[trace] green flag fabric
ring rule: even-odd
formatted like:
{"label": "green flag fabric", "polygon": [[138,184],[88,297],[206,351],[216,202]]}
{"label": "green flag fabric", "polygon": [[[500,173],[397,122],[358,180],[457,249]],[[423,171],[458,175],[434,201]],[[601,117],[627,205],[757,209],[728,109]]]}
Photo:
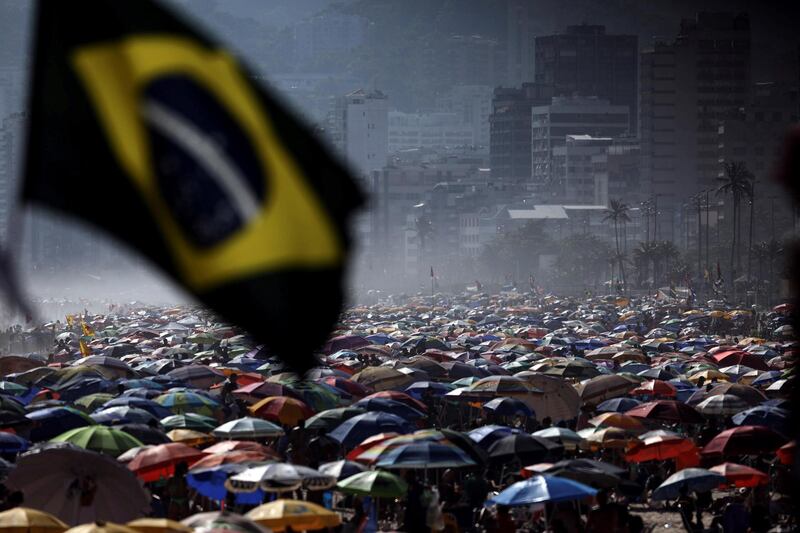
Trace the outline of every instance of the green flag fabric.
{"label": "green flag fabric", "polygon": [[314,366],[313,352],[321,345],[335,323],[343,301],[343,277],[348,255],[348,220],[363,198],[348,173],[297,120],[263,89],[255,85],[252,75],[225,49],[163,7],[149,0],[83,0],[79,3],[41,0],[38,7],[30,119],[23,199],[87,220],[150,258],[182,286],[224,318],[244,328],[298,371]]}

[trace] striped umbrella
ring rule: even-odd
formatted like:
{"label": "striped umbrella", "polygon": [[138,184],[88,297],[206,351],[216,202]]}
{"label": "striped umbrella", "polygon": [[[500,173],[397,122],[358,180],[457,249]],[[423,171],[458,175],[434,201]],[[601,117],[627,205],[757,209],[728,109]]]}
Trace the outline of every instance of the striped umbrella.
{"label": "striped umbrella", "polygon": [[402,444],[388,451],[382,455],[376,464],[377,467],[391,469],[420,469],[453,468],[472,466],[476,464],[467,454],[458,447],[448,442],[421,441]]}
{"label": "striped umbrella", "polygon": [[283,396],[279,397],[267,397],[250,407],[250,411],[252,415],[272,421],[291,426],[295,426],[299,423],[313,416],[314,412],[308,405],[301,401],[293,398]]}
{"label": "striped umbrella", "polygon": [[192,413],[202,414],[208,416],[214,416],[215,412],[219,409],[219,403],[204,395],[192,392],[184,391],[178,392],[171,392],[163,394],[155,398],[155,402],[167,408],[175,414]]}
{"label": "striped umbrella", "polygon": [[103,453],[115,457],[130,449],[144,445],[141,441],[123,431],[117,430],[100,425],[93,425],[85,427],[77,428],[66,432],[51,440],[51,442],[67,442],[78,446],[82,448]]}
{"label": "striped umbrella", "polygon": [[748,409],[749,405],[746,401],[737,396],[730,394],[721,394],[708,397],[697,405],[696,409],[705,416],[719,416],[726,417]]}

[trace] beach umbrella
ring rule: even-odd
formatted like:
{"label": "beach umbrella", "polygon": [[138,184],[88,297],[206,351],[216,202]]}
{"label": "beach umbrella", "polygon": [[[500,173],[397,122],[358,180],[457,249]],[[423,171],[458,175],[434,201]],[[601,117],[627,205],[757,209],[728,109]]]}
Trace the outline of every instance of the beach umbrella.
{"label": "beach umbrella", "polygon": [[555,426],[544,429],[532,433],[533,436],[548,439],[560,443],[566,448],[575,448],[583,441],[582,437],[572,430]]}
{"label": "beach umbrella", "polygon": [[748,408],[749,404],[739,397],[731,394],[721,394],[708,397],[697,405],[696,409],[705,416],[718,416],[727,417],[744,410]]}
{"label": "beach umbrella", "polygon": [[376,464],[378,468],[395,469],[416,469],[457,468],[467,466],[472,466],[476,464],[467,454],[454,444],[428,441],[421,441],[402,444],[389,450],[379,458]]}
{"label": "beach umbrella", "polygon": [[716,395],[725,394],[737,396],[749,404],[751,407],[759,404],[767,399],[761,391],[751,386],[735,383],[724,383],[713,387],[708,393],[708,396],[712,396]]}
{"label": "beach umbrella", "polygon": [[563,446],[550,440],[521,433],[501,438],[492,444],[488,449],[490,460],[495,461],[509,461],[515,459],[519,460],[522,464],[531,464],[548,460],[560,458],[564,450]]}
{"label": "beach umbrella", "polygon": [[614,427],[634,431],[644,430],[644,426],[640,420],[634,417],[621,413],[612,412],[610,413],[603,413],[589,420],[588,423],[596,427]]}
{"label": "beach umbrella", "polygon": [[591,448],[625,448],[631,440],[635,438],[631,431],[625,429],[613,427],[597,427],[593,428],[588,428],[577,432],[584,440],[583,444]]}
{"label": "beach umbrella", "polygon": [[357,462],[345,460],[340,460],[321,464],[318,468],[319,472],[334,477],[339,481],[343,480],[352,476],[366,471],[366,467]]}
{"label": "beach umbrella", "polygon": [[300,395],[300,399],[315,412],[338,407],[341,403],[341,398],[351,399],[350,394],[327,385],[308,381],[296,381],[292,386],[296,392]]}
{"label": "beach umbrella", "polygon": [[302,401],[297,399],[283,396],[285,397],[268,397],[261,400],[249,408],[250,411],[254,416],[289,426],[295,426],[299,423],[311,417],[314,413],[312,409]]}
{"label": "beach umbrella", "polygon": [[126,526],[141,533],[192,533],[192,529],[176,521],[165,518],[141,518],[128,522]]}
{"label": "beach umbrella", "polygon": [[178,415],[171,415],[161,419],[161,424],[166,430],[179,429],[190,429],[203,432],[209,432],[214,430],[217,426],[217,422],[214,418],[194,413],[186,413]]}
{"label": "beach umbrella", "polygon": [[387,398],[371,398],[367,397],[353,404],[353,407],[361,408],[369,412],[379,411],[399,416],[409,421],[415,421],[425,417],[424,413],[401,402]]}
{"label": "beach umbrella", "polygon": [[535,417],[534,413],[526,403],[518,399],[509,397],[500,397],[492,400],[486,403],[482,406],[484,410],[499,416],[512,416]]}
{"label": "beach umbrella", "polygon": [[667,381],[676,377],[675,373],[662,367],[654,367],[643,371],[638,372],[637,375],[653,380],[662,381]]}
{"label": "beach umbrella", "polygon": [[134,437],[122,431],[99,425],[93,425],[72,429],[50,440],[53,442],[65,442],[70,443],[85,449],[103,453],[113,457],[117,457],[122,453],[132,448],[145,445]]}
{"label": "beach umbrella", "polygon": [[559,461],[544,468],[540,473],[566,478],[587,485],[598,488],[608,488],[617,486],[621,483],[623,475],[627,474],[627,470],[604,462],[582,458],[580,459],[568,459]]}
{"label": "beach umbrella", "polygon": [[413,383],[414,379],[394,368],[383,366],[377,367],[368,367],[361,371],[353,375],[350,379],[355,382],[372,389],[376,391],[393,390],[401,390]]}
{"label": "beach umbrella", "polygon": [[769,483],[769,476],[766,474],[754,468],[739,464],[726,462],[708,469],[722,475],[727,479],[728,483],[736,487],[755,487],[761,485],[765,485]]}
{"label": "beach umbrella", "polygon": [[746,366],[752,369],[765,371],[770,369],[764,359],[756,355],[741,350],[720,351],[713,355],[713,359],[722,367],[737,365],[741,365]]}
{"label": "beach umbrella", "polygon": [[[781,378],[782,372],[777,370],[773,370],[771,371],[763,372],[759,372],[757,376],[748,383],[744,383],[753,386],[765,387]],[[740,381],[745,382],[745,380],[743,379]]]}
{"label": "beach umbrella", "polygon": [[276,396],[287,396],[302,400],[301,395],[295,391],[292,387],[286,384],[273,382],[263,381],[265,382],[255,382],[241,387],[233,391],[233,395],[251,403],[255,403],[264,398]]}
{"label": "beach umbrella", "polygon": [[716,472],[700,468],[687,468],[677,472],[669,477],[658,487],[652,492],[651,499],[656,500],[671,500],[676,499],[680,496],[681,490],[685,488],[689,492],[708,492],[727,482],[724,476]]}
{"label": "beach umbrella", "polygon": [[91,419],[97,424],[112,425],[128,423],[139,424],[145,424],[157,423],[158,419],[149,412],[139,408],[123,406],[119,406],[102,409],[90,415]]}
{"label": "beach umbrella", "polygon": [[790,430],[790,412],[782,408],[765,405],[762,405],[746,409],[732,416],[733,423],[739,426],[747,425],[758,426],[765,426],[779,433],[788,434]]}
{"label": "beach umbrella", "polygon": [[70,533],[135,533],[136,530],[123,525],[107,521],[95,521],[90,523],[87,523],[72,527],[66,531]]}
{"label": "beach umbrella", "polygon": [[210,511],[196,514],[182,520],[181,523],[196,531],[214,532],[251,533],[271,533],[270,529],[262,526],[250,519],[244,516],[226,511]]}
{"label": "beach umbrella", "polygon": [[355,397],[361,398],[373,392],[370,388],[346,378],[337,376],[328,376],[320,379],[320,382],[344,391]]}
{"label": "beach umbrella", "polygon": [[248,518],[275,531],[283,531],[290,528],[294,531],[306,531],[338,527],[342,522],[340,515],[321,506],[310,502],[296,500],[280,499],[269,503],[263,504],[253,509],[246,514]]}
{"label": "beach umbrella", "polygon": [[542,394],[533,394],[524,397],[525,403],[530,406],[539,418],[549,417],[554,423],[575,419],[578,415],[581,400],[577,392],[568,382],[558,377],[541,374],[533,374],[524,376],[524,381],[542,392]]}
{"label": "beach umbrella", "polygon": [[182,462],[190,466],[196,461],[205,456],[205,453],[181,443],[169,443],[154,446],[143,450],[134,457],[127,465],[143,482],[150,482],[170,478],[174,474],[175,466]]}
{"label": "beach umbrella", "polygon": [[678,457],[685,454],[696,453],[698,451],[694,443],[689,439],[680,437],[664,436],[653,436],[642,440],[635,441],[635,444],[625,453],[625,460],[633,463],[637,463],[656,460],[661,461]]}
{"label": "beach umbrella", "polygon": [[256,439],[278,437],[285,434],[282,428],[266,420],[249,417],[245,417],[228,422],[218,427],[211,432],[213,436],[224,439]]}
{"label": "beach umbrella", "polygon": [[469,392],[474,394],[483,395],[487,395],[491,397],[502,396],[527,395],[532,392],[542,392],[519,377],[512,376],[498,375],[492,375],[481,379],[469,387]]}
{"label": "beach umbrella", "polygon": [[404,496],[408,489],[407,483],[401,478],[393,473],[381,470],[374,470],[358,473],[338,482],[336,486],[337,490],[344,493],[376,497],[393,498],[399,498]]}
{"label": "beach umbrella", "polygon": [[488,450],[493,443],[505,437],[515,434],[523,433],[520,429],[496,425],[486,425],[472,430],[467,434],[469,438],[480,446],[483,450]]}
{"label": "beach umbrella", "polygon": [[209,454],[226,453],[236,451],[246,451],[260,453],[266,455],[272,455],[276,453],[270,448],[257,442],[247,441],[228,440],[226,441],[219,442],[204,449],[203,451]]}
{"label": "beach umbrella", "polygon": [[105,520],[124,522],[141,516],[147,511],[150,501],[149,496],[135,477],[124,466],[106,455],[79,449],[49,449],[38,453],[19,457],[15,470],[9,476],[5,483],[10,490],[20,490],[24,495],[26,505],[51,514],[69,525]]}
{"label": "beach umbrella", "polygon": [[624,413],[630,416],[645,419],[671,422],[686,423],[701,423],[705,420],[702,415],[693,408],[686,404],[672,400],[658,400],[642,404]]}
{"label": "beach umbrella", "polygon": [[625,395],[630,391],[637,387],[637,382],[625,376],[619,375],[602,375],[590,379],[578,385],[577,389],[581,402],[586,405],[595,405],[605,400]]}
{"label": "beach umbrella", "polygon": [[776,454],[781,464],[790,465],[794,463],[794,459],[796,451],[796,441],[793,440],[788,443],[780,447],[776,452]]}
{"label": "beach umbrella", "polygon": [[[230,493],[225,485],[229,477],[249,469],[248,463],[221,463],[212,467],[192,468],[187,475],[187,484],[201,495],[212,500],[223,501],[232,495],[236,504],[249,505],[258,505],[263,501],[265,493],[259,489],[251,493]],[[247,452],[233,452],[237,454],[250,454]]]}
{"label": "beach umbrella", "polygon": [[144,410],[150,413],[158,419],[162,419],[172,414],[171,410],[150,399],[131,396],[120,396],[103,403],[102,408],[105,409],[113,407],[131,407]]}
{"label": "beach umbrella", "polygon": [[265,491],[274,492],[293,491],[301,485],[305,488],[311,490],[325,490],[335,485],[336,481],[335,477],[327,475],[309,467],[287,463],[270,463],[261,465],[255,465],[229,478],[225,485],[232,492],[252,492],[260,488]]}
{"label": "beach umbrella", "polygon": [[745,426],[736,427],[723,431],[708,442],[701,452],[704,455],[752,455],[762,453],[773,452],[788,440],[784,436],[764,426]]}
{"label": "beach umbrella", "polygon": [[276,454],[268,454],[252,451],[233,451],[231,452],[212,454],[207,454],[193,464],[190,470],[191,472],[213,468],[222,465],[230,464],[249,463],[263,462],[280,459]]}
{"label": "beach umbrella", "polygon": [[650,380],[642,383],[628,393],[634,396],[651,396],[674,397],[678,391],[673,384],[661,380]]}
{"label": "beach umbrella", "polygon": [[4,533],[61,533],[69,528],[69,526],[51,514],[35,509],[24,507],[18,507],[0,512],[0,530]]}
{"label": "beach umbrella", "polygon": [[79,398],[73,402],[74,406],[88,412],[92,412],[101,407],[107,402],[113,400],[114,396],[108,393],[93,393]]}
{"label": "beach umbrella", "polygon": [[385,391],[381,391],[373,393],[364,397],[362,400],[367,400],[375,398],[383,398],[398,401],[422,412],[427,412],[427,406],[422,402],[416,399],[404,392],[398,391],[389,390]]}
{"label": "beach umbrella", "polygon": [[548,475],[540,475],[513,484],[495,496],[486,501],[487,505],[524,506],[539,503],[579,500],[596,495],[597,490],[578,482],[566,478]]}
{"label": "beach umbrella", "polygon": [[619,398],[615,398],[608,400],[602,402],[596,406],[595,411],[600,412],[612,412],[623,413],[641,404],[641,401],[631,398],[621,397]]}
{"label": "beach umbrella", "polygon": [[74,408],[62,406],[36,410],[28,413],[26,417],[34,422],[30,432],[30,439],[35,442],[51,439],[69,430],[87,426],[96,423],[88,415]]}
{"label": "beach umbrella", "polygon": [[168,392],[155,398],[155,402],[164,407],[174,414],[195,413],[213,417],[215,413],[219,408],[219,403],[202,394],[185,391]]}
{"label": "beach umbrella", "polygon": [[157,427],[145,424],[123,424],[119,425],[112,425],[112,429],[122,431],[134,437],[146,445],[153,445],[167,443],[171,441],[163,431]]}
{"label": "beach umbrella", "polygon": [[429,394],[433,396],[442,396],[451,391],[456,387],[452,385],[453,384],[428,381],[418,381],[406,387],[405,392],[416,398],[422,398],[425,394]]}
{"label": "beach umbrella", "polygon": [[352,449],[366,438],[380,433],[393,432],[400,434],[405,434],[413,431],[413,426],[406,420],[396,415],[379,411],[361,414],[346,420],[329,433],[330,437],[341,443],[345,449]]}
{"label": "beach umbrella", "polygon": [[305,420],[304,424],[306,429],[329,431],[339,425],[345,420],[366,412],[363,408],[351,406],[325,410],[320,412]]}
{"label": "beach umbrella", "polygon": [[[356,461],[364,454],[383,443],[401,435],[395,432],[388,432],[386,433],[380,433],[372,436],[365,439],[354,448],[349,451],[345,457],[346,459]],[[385,450],[385,446],[380,446],[381,450]]]}
{"label": "beach umbrella", "polygon": [[211,435],[193,430],[183,429],[175,429],[166,433],[167,437],[173,442],[179,442],[194,447],[199,447],[214,442],[215,439]]}

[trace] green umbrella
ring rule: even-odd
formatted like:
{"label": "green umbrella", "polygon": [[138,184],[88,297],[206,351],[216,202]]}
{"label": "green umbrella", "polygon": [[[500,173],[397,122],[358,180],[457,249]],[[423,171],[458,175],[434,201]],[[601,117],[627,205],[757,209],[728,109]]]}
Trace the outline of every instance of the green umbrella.
{"label": "green umbrella", "polygon": [[304,402],[315,411],[318,412],[323,410],[337,408],[340,404],[340,399],[335,393],[321,385],[312,382],[304,381],[298,381],[291,384],[292,388],[301,395]]}
{"label": "green umbrella", "polygon": [[118,456],[128,450],[135,447],[144,446],[142,442],[125,432],[100,425],[95,425],[73,429],[68,431],[51,440],[51,442],[67,442],[73,444],[82,448],[106,454],[116,458]]}
{"label": "green umbrella", "polygon": [[468,387],[476,382],[480,380],[480,378],[473,376],[465,377],[460,379],[453,382],[452,383],[456,388],[461,387]]}
{"label": "green umbrella", "polygon": [[220,407],[219,403],[201,394],[192,392],[169,392],[156,397],[154,401],[167,408],[176,414],[195,413],[209,416],[213,416]]}
{"label": "green umbrella", "polygon": [[87,412],[92,412],[110,400],[114,399],[114,395],[107,393],[94,393],[82,397],[75,401],[73,405]]}
{"label": "green umbrella", "polygon": [[218,426],[218,422],[214,418],[194,413],[184,413],[186,414],[174,415],[166,417],[161,420],[161,424],[166,431],[177,429],[189,429],[208,433],[213,430]]}
{"label": "green umbrella", "polygon": [[305,422],[305,428],[312,429],[330,431],[339,425],[344,421],[355,416],[366,412],[364,409],[355,407],[344,407],[340,408],[330,409],[321,412],[309,418]]}
{"label": "green umbrella", "polygon": [[403,479],[396,475],[382,470],[360,472],[337,483],[336,488],[340,491],[345,493],[377,497],[396,498],[405,495],[408,489],[408,485]]}

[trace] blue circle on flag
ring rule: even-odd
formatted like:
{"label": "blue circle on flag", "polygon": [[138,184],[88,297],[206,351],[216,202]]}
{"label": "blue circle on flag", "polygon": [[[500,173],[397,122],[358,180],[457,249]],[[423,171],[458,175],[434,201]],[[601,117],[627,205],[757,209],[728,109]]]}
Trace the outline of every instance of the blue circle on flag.
{"label": "blue circle on flag", "polygon": [[141,111],[150,143],[150,153],[158,188],[173,217],[190,243],[201,248],[208,248],[224,241],[258,215],[264,203],[267,191],[264,171],[254,146],[240,125],[211,92],[187,75],[174,74],[160,77],[148,84],[142,94]]}

